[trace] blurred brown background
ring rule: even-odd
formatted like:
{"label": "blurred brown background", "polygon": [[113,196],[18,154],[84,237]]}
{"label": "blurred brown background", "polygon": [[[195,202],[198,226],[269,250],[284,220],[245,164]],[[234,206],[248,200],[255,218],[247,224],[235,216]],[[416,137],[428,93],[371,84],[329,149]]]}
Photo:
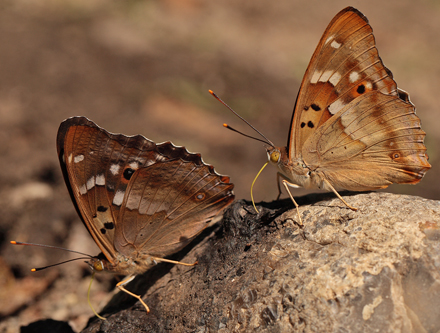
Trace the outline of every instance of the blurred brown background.
{"label": "blurred brown background", "polygon": [[[42,0],[0,0],[0,201],[2,209],[0,220],[0,302],[2,306],[0,332],[15,332],[18,326],[43,318],[69,321],[76,331],[81,329],[92,314],[85,298],[89,275],[84,264],[70,264],[30,275],[29,269],[68,258],[67,254],[35,248],[12,247],[9,240],[29,241],[62,246],[93,254],[99,253],[75,212],[60,174],[55,147],[56,132],[61,121],[69,116],[84,115],[109,131],[130,135],[141,134],[156,142],[169,140],[194,152],[200,152],[207,163],[213,164],[219,173],[230,175],[236,186],[236,198],[250,199],[250,184],[267,157],[262,145],[226,130],[221,126],[224,122],[250,133],[246,127],[207,92],[212,89],[276,144],[285,145],[292,110],[303,74],[322,33],[335,14],[348,5],[356,7],[368,17],[374,30],[379,51],[384,63],[393,73],[399,87],[409,92],[427,135],[425,140],[432,168],[418,186],[393,185],[387,191],[411,194],[433,199],[440,199],[439,155],[440,127],[439,107],[440,67],[440,2],[436,0],[414,2],[410,0],[372,1],[235,1],[170,0],[164,1]],[[253,190],[257,202],[275,200],[277,193],[274,168],[266,168]],[[111,285],[99,280],[92,300],[98,307],[104,304]],[[306,193],[298,189],[297,196]]]}

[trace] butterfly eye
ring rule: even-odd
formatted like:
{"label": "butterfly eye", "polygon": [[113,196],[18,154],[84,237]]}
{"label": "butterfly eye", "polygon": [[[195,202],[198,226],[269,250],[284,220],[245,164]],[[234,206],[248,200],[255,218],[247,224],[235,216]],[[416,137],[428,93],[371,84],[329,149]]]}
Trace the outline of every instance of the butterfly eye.
{"label": "butterfly eye", "polygon": [[96,271],[102,271],[104,270],[104,266],[101,260],[97,260],[97,261],[93,263],[93,269]]}
{"label": "butterfly eye", "polygon": [[275,150],[271,152],[270,157],[270,162],[274,163],[278,163],[280,159],[281,154],[280,153],[279,151]]}

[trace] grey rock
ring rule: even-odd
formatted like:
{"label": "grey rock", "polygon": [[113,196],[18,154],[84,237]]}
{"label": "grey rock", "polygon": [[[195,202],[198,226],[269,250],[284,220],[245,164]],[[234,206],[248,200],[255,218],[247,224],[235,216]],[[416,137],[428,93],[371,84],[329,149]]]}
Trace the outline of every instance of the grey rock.
{"label": "grey rock", "polygon": [[194,248],[174,259],[189,262],[197,257],[200,263],[192,268],[161,264],[135,279],[126,289],[146,295],[142,297],[152,309],[148,315],[136,300],[122,293],[117,293],[102,313],[109,318],[105,322],[93,317],[85,332],[440,332],[440,202],[411,196],[382,193],[365,193],[344,197],[350,204],[360,209],[356,212],[349,210],[337,199],[318,201],[332,196],[328,194],[315,195],[299,198],[300,210],[304,225],[298,226],[296,213],[288,199],[258,206],[261,213],[256,214],[249,202],[241,201],[235,203],[225,213],[223,226],[213,230],[211,235]]}

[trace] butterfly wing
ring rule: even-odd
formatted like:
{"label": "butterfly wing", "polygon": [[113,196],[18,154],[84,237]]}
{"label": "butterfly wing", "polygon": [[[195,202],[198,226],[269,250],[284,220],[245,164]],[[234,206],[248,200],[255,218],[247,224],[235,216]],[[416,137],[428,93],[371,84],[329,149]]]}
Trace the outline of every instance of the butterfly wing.
{"label": "butterfly wing", "polygon": [[302,82],[293,114],[289,136],[288,147],[289,159],[301,157],[301,149],[305,142],[319,127],[336,114],[345,106],[357,98],[371,91],[376,90],[389,95],[398,95],[397,87],[390,72],[382,63],[375,45],[375,39],[372,33],[372,29],[364,15],[352,7],[347,7],[335,16],[325,31],[313,55]]}
{"label": "butterfly wing", "polygon": [[216,215],[233,201],[233,184],[229,183],[229,178],[216,173],[211,165],[199,164],[181,159],[156,164],[137,170],[130,181],[118,220],[121,222],[116,226],[115,244],[117,251],[129,257],[134,257],[138,254],[151,255],[159,257],[164,257],[179,250],[204,229],[212,219]]}
{"label": "butterfly wing", "polygon": [[366,94],[360,99],[353,101],[337,113],[317,130],[314,135],[309,137],[302,149],[304,161],[309,168],[317,172],[318,177],[325,178],[336,188],[359,191],[383,188],[393,183],[418,183],[430,166],[427,160],[426,148],[423,142],[426,133],[421,129],[420,119],[416,116],[414,106],[409,100],[408,96],[402,93],[402,97],[384,94],[377,91],[373,91]]}
{"label": "butterfly wing", "polygon": [[200,154],[191,154],[182,147],[177,147],[168,142],[160,144],[156,144],[142,136],[127,136],[120,134],[111,134],[84,117],[74,117],[66,120],[60,125],[57,138],[57,150],[65,181],[76,209],[90,233],[99,247],[108,260],[113,264],[115,255],[114,240],[115,229],[118,223],[118,217],[129,181],[134,172],[140,168],[178,157],[197,163],[202,164]]}

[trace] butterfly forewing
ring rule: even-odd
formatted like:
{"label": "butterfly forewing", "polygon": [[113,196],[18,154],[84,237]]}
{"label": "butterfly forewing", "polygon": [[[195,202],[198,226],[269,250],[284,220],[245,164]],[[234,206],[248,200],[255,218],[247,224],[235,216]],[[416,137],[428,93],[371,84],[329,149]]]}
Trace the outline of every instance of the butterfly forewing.
{"label": "butterfly forewing", "polygon": [[[190,153],[183,147],[177,147],[168,142],[156,144],[142,136],[127,136],[120,134],[111,134],[83,116],[66,119],[60,126],[57,139],[57,148],[60,162],[65,180],[75,206],[85,225],[108,260],[113,264],[118,251],[123,254],[132,254],[132,246],[145,253],[143,243],[148,243],[144,230],[149,233],[148,239],[157,236],[154,241],[158,248],[162,239],[166,240],[165,249],[167,254],[173,252],[170,243],[178,238],[170,237],[179,229],[183,238],[176,249],[182,246],[185,237],[190,238],[202,230],[200,226],[202,220],[211,218],[211,212],[216,213],[233,201],[232,185],[227,177],[216,174],[212,166],[204,164],[199,154]],[[212,205],[207,198],[212,198],[217,191],[214,185],[205,200],[199,202],[203,207],[197,209],[191,200],[192,191],[204,191],[200,186],[203,182],[202,178],[221,183],[218,187],[225,190],[225,195],[219,197],[219,202]],[[178,213],[179,209],[183,210],[182,216],[187,216],[186,220],[180,216],[171,216]],[[165,233],[165,227],[169,228],[169,233]],[[173,163],[179,163],[179,167]]]}
{"label": "butterfly forewing", "polygon": [[364,15],[355,9],[348,7],[335,16],[324,33],[316,49],[302,82],[295,109],[290,130],[288,149],[289,157],[301,157],[301,148],[309,136],[313,134],[315,130],[352,101],[370,91],[377,90],[387,94],[397,95],[397,87],[389,70],[383,65],[376,48],[372,29]]}
{"label": "butterfly forewing", "polygon": [[117,250],[127,256],[132,256],[136,253],[147,254],[161,257],[171,254],[184,246],[207,226],[211,219],[232,202],[234,197],[232,191],[233,185],[229,183],[229,178],[216,174],[212,167],[204,164],[198,165],[191,161],[184,161],[179,159],[166,162],[137,170],[130,182],[119,218],[121,224],[117,226],[115,244]]}
{"label": "butterfly forewing", "polygon": [[74,117],[66,120],[60,126],[57,139],[57,148],[63,173],[74,203],[83,221],[96,242],[110,262],[114,256],[114,231],[118,216],[130,175],[141,166],[146,166],[166,158],[157,152],[155,143],[141,136],[128,137],[123,135],[111,134],[99,127],[94,123],[83,117]]}

